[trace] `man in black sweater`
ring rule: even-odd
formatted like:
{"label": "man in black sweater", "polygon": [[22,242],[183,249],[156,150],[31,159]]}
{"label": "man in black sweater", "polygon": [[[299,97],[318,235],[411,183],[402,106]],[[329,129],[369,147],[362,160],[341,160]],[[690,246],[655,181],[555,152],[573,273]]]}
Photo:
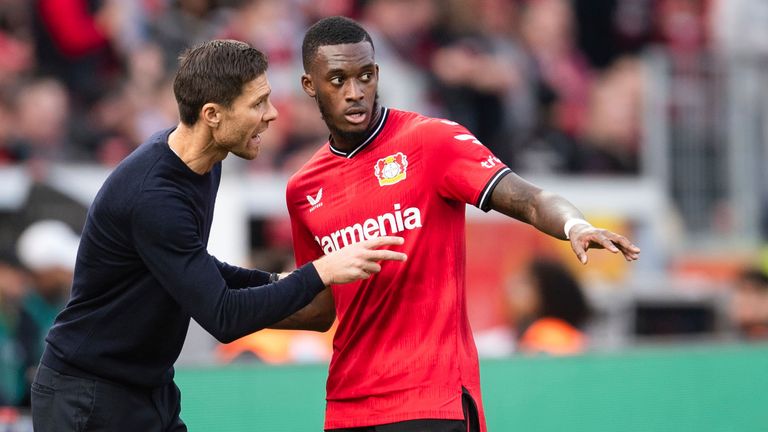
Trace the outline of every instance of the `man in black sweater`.
{"label": "man in black sweater", "polygon": [[177,127],[158,132],[121,163],[102,186],[89,211],[77,257],[71,299],[48,333],[45,350],[32,387],[33,420],[35,431],[185,431],[180,415],[180,393],[173,381],[173,365],[181,350],[191,317],[222,342],[228,342],[278,322],[302,308],[330,284],[350,282],[380,271],[378,260],[404,260],[406,255],[378,247],[402,244],[402,238],[384,237],[353,245],[308,264],[281,279],[274,274],[231,266],[212,257],[206,250],[221,173],[221,161],[230,153],[253,160],[259,152],[260,135],[278,115],[269,99],[270,87],[266,76],[267,62],[262,54],[246,44],[233,41],[212,41],[192,49],[183,58],[173,84],[181,121]]}

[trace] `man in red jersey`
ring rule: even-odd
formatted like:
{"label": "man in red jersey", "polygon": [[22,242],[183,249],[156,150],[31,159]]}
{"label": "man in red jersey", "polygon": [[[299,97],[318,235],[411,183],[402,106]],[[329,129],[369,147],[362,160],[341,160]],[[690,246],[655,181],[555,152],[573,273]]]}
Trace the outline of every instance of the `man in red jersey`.
{"label": "man in red jersey", "polygon": [[379,106],[376,97],[379,72],[370,35],[354,21],[339,16],[321,20],[309,29],[303,41],[304,74],[301,81],[304,91],[316,100],[330,132],[330,140],[289,181],[287,196],[298,265],[365,239],[394,234],[405,238],[404,251],[410,258],[405,262],[381,264],[381,272],[361,282],[333,286],[318,295],[310,305],[278,324],[279,328],[327,329],[338,313],[339,324],[335,336],[327,386],[326,430],[408,432],[486,431],[481,401],[478,359],[467,316],[465,292],[465,204],[469,203],[486,211],[493,209],[530,224],[549,235],[569,240],[580,262],[587,263],[586,250],[591,247],[605,248],[630,260],[638,259],[639,249],[622,236],[591,226],[574,206],[561,197],[542,190],[518,177],[463,127],[457,123]]}

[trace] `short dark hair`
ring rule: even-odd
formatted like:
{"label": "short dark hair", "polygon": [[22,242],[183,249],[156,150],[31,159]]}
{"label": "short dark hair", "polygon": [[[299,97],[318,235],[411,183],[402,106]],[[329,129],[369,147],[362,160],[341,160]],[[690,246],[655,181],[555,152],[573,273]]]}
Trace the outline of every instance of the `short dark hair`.
{"label": "short dark hair", "polygon": [[207,103],[217,103],[227,107],[241,94],[244,85],[266,72],[269,63],[263,53],[243,42],[232,40],[213,40],[199,45],[184,52],[180,58],[180,65],[174,79],[173,90],[179,109],[180,121],[187,125],[193,125],[197,122],[202,106]]}
{"label": "short dark hair", "polygon": [[555,260],[544,258],[533,259],[530,265],[530,271],[540,298],[540,310],[539,317],[552,317],[559,318],[578,328],[582,328],[591,315],[591,310],[579,283],[563,264]]}
{"label": "short dark hair", "polygon": [[319,47],[331,45],[349,44],[353,44],[365,41],[369,42],[372,48],[374,47],[372,39],[368,33],[360,24],[353,20],[342,16],[334,16],[322,19],[310,27],[305,34],[302,45],[302,55],[304,70],[307,72],[317,53]]}

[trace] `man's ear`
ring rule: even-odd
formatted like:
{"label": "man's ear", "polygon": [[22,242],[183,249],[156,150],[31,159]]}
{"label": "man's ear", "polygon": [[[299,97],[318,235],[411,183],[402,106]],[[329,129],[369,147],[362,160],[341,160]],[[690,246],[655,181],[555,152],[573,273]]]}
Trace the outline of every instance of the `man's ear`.
{"label": "man's ear", "polygon": [[314,84],[310,75],[306,73],[301,76],[301,82],[302,88],[307,95],[313,98],[317,97],[316,96],[316,91],[314,87]]}
{"label": "man's ear", "polygon": [[213,103],[205,103],[201,109],[200,115],[200,119],[205,122],[205,124],[212,128],[217,128],[221,120],[221,108],[219,104]]}

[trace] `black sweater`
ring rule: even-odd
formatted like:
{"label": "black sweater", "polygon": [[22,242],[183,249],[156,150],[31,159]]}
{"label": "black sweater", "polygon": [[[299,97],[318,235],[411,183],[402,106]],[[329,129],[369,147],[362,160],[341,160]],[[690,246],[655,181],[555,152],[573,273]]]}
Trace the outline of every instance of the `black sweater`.
{"label": "black sweater", "polygon": [[279,321],[308,304],[324,287],[313,265],[308,264],[276,283],[269,284],[269,273],[231,266],[214,258],[206,250],[221,173],[220,162],[207,174],[199,175],[189,169],[168,147],[169,129],[156,134],[121,163],[106,180],[90,208],[78,252],[70,301],[57,318],[46,339],[47,345],[41,362],[54,369],[73,375],[94,377],[142,387],[156,387],[173,380],[173,364],[181,351],[191,317],[221,342],[229,342]]}

